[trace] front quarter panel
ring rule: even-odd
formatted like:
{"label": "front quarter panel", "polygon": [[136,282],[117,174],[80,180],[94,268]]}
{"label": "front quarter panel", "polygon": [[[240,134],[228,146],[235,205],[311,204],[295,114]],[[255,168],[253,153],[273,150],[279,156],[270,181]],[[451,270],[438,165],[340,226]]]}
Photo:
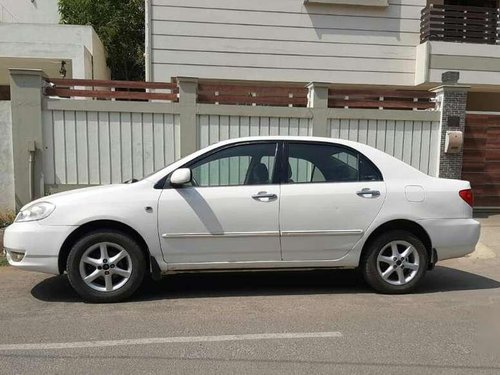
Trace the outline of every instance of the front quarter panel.
{"label": "front quarter panel", "polygon": [[161,190],[156,190],[150,181],[144,180],[134,184],[110,185],[103,188],[91,189],[84,189],[80,192],[76,191],[72,194],[55,195],[46,199],[56,205],[55,211],[48,218],[38,222],[43,226],[71,226],[78,227],[91,222],[102,220],[116,221],[129,226],[135,230],[142,236],[149,248],[151,255],[161,257],[161,253],[157,227],[157,204]]}

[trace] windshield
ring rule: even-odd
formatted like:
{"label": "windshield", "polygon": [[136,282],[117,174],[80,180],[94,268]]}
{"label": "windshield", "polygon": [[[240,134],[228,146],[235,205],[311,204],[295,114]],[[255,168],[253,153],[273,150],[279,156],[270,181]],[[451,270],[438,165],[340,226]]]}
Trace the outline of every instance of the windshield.
{"label": "windshield", "polygon": [[170,163],[161,168],[154,171],[139,179],[135,178],[130,179],[123,182],[123,184],[130,184],[135,183],[142,180],[146,179],[152,176],[157,173],[173,164],[175,162],[171,162],[173,163]]}

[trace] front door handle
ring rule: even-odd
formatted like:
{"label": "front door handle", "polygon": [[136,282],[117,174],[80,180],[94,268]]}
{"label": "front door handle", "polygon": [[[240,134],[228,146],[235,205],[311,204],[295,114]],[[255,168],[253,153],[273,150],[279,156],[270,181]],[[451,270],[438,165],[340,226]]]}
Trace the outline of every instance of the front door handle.
{"label": "front door handle", "polygon": [[253,199],[258,200],[267,199],[268,201],[277,199],[277,195],[272,193],[268,193],[263,191],[251,196]]}
{"label": "front door handle", "polygon": [[381,195],[380,191],[376,190],[373,190],[369,188],[363,188],[362,190],[357,192],[356,194],[361,197],[366,198],[373,198],[378,197]]}

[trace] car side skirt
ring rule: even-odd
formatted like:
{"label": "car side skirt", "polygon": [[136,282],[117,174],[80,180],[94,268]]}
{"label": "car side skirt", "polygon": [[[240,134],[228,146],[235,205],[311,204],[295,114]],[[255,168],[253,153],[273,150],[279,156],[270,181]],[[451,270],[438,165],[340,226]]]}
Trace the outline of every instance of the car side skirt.
{"label": "car side skirt", "polygon": [[167,270],[162,270],[162,274],[168,274],[184,272],[203,272],[212,271],[216,272],[221,271],[245,271],[268,270],[289,270],[306,269],[345,268],[357,268],[347,264],[340,259],[339,260],[305,261],[282,261],[242,262],[217,262],[195,263],[167,263]]}

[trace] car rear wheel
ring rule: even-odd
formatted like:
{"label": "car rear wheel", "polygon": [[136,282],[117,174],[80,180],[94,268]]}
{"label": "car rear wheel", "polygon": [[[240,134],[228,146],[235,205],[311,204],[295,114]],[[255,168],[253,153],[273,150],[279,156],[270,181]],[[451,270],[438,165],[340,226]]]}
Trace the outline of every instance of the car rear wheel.
{"label": "car rear wheel", "polygon": [[376,238],[369,246],[361,261],[360,267],[364,278],[369,285],[378,292],[390,294],[401,294],[413,291],[425,274],[428,266],[428,255],[425,247],[421,240],[411,233],[404,231],[392,231],[383,234]]}
{"label": "car rear wheel", "polygon": [[85,300],[91,302],[116,302],[121,301],[131,296],[141,284],[145,275],[146,263],[143,253],[140,247],[134,240],[124,233],[109,230],[90,233],[76,242],[70,252],[67,263],[67,270],[69,281],[77,293]]}

